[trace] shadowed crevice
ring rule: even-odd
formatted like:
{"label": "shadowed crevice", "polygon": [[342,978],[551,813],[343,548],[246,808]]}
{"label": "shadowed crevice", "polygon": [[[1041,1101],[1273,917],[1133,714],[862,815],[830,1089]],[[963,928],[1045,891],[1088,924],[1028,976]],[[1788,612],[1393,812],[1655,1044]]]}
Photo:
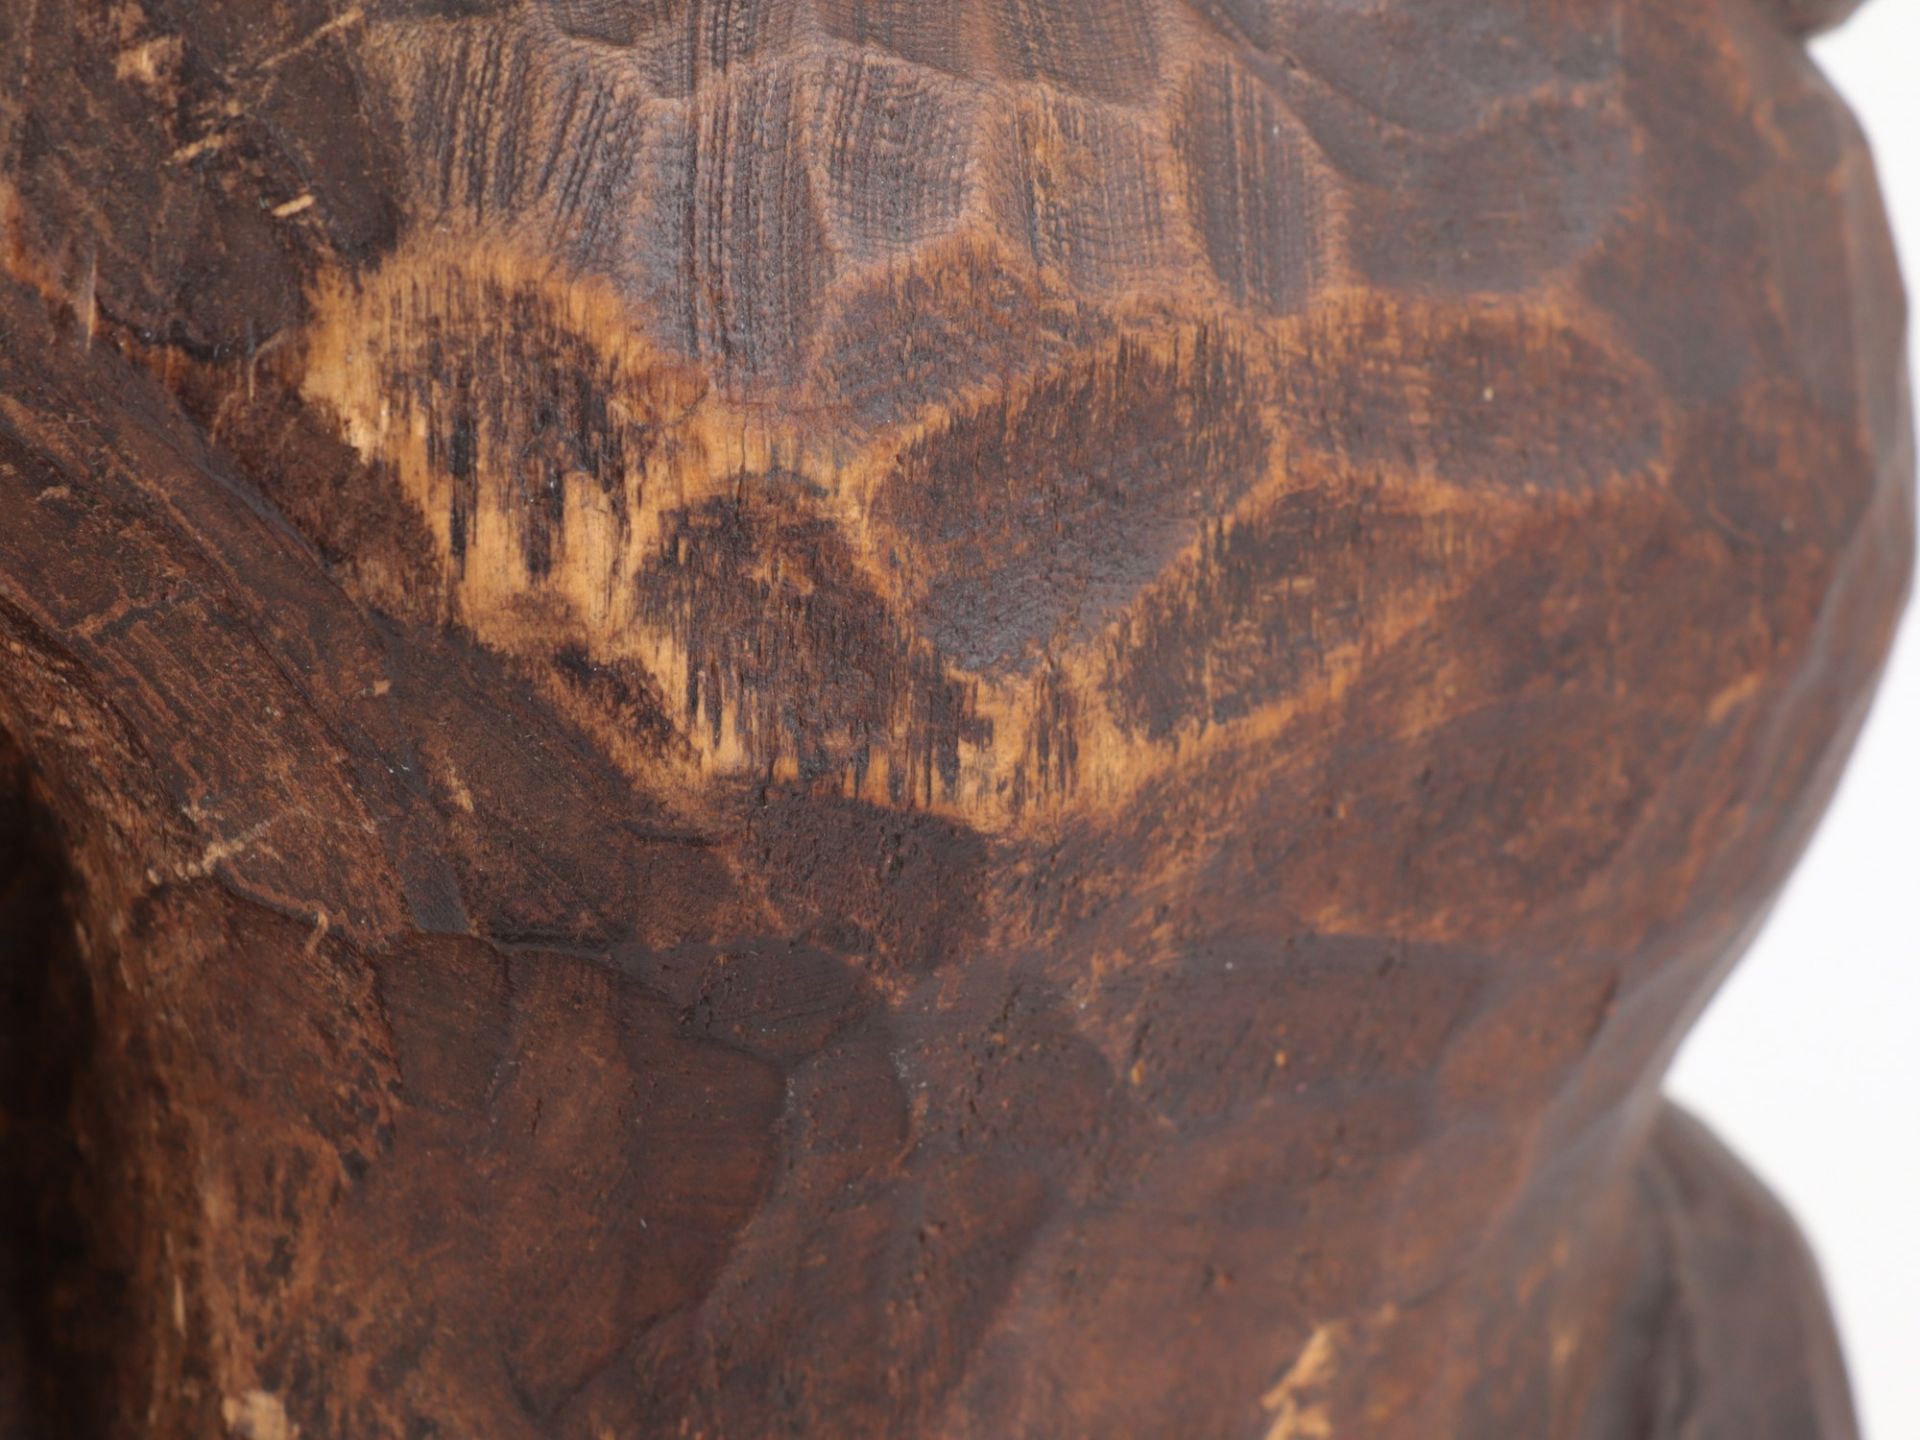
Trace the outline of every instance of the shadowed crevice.
{"label": "shadowed crevice", "polygon": [[51,817],[36,794],[32,771],[11,738],[0,731],[0,1178],[0,1436],[0,1440],[35,1440],[56,1436],[87,1440],[132,1432],[109,1409],[114,1391],[99,1379],[119,1351],[126,1272],[93,1222],[98,1198],[110,1194],[115,1151],[106,1115],[90,1104],[87,1077],[96,1053],[96,1020],[90,981],[81,962],[68,909],[69,878]]}

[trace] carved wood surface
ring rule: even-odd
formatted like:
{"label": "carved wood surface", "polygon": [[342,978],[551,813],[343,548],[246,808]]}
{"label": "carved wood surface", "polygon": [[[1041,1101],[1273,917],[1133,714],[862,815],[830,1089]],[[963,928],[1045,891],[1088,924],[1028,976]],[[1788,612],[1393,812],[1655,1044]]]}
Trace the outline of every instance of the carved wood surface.
{"label": "carved wood surface", "polygon": [[1845,1440],[1853,1427],[1816,1279],[1788,1220],[1657,1088],[1676,1039],[1744,942],[1827,798],[1885,653],[1912,561],[1912,458],[1900,288],[1864,145],[1798,39],[1849,7],[1773,0],[17,0],[0,8],[0,1158],[0,1437],[1263,1437],[1267,1440]]}

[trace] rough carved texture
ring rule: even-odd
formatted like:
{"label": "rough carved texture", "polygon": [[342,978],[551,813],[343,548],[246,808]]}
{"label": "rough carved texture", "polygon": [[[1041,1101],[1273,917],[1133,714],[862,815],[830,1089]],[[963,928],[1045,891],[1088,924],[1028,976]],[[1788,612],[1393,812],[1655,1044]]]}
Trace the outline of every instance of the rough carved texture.
{"label": "rough carved texture", "polygon": [[1268,1440],[1843,1440],[1852,1422],[1814,1278],[1789,1224],[1656,1087],[1677,1036],[1750,932],[1828,794],[1886,648],[1910,565],[1913,493],[1899,286],[1863,145],[1793,36],[1845,8],[1770,0],[25,0],[0,7],[0,1107],[6,1197],[0,1436],[1264,1437]]}

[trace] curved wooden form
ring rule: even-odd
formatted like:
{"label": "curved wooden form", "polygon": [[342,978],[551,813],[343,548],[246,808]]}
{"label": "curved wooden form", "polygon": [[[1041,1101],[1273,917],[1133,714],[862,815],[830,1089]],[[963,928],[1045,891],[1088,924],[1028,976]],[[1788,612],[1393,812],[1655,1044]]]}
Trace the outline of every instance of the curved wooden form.
{"label": "curved wooden form", "polygon": [[1900,287],[1865,147],[1796,37],[1845,6],[1733,0],[17,0],[0,8],[0,1092],[6,1247],[0,1263],[0,1437],[1181,1437],[1283,1440],[1843,1440],[1852,1421],[1817,1282],[1789,1223],[1657,1087],[1678,1036],[1744,942],[1822,808],[1885,654],[1911,564],[1914,494]]}

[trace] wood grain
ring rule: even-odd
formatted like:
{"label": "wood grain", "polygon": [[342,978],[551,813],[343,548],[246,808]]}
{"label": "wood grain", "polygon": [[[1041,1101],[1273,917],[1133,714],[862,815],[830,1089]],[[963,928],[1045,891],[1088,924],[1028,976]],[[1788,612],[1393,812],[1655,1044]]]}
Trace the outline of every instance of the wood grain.
{"label": "wood grain", "polygon": [[1248,1437],[1252,1440],[1851,1440],[1845,1380],[1811,1267],[1786,1217],[1657,1088],[1678,1037],[1749,936],[1827,799],[1885,655],[1912,567],[1913,465],[1901,289],[1864,144],[1798,38],[1848,7],[1744,0],[26,0],[0,9],[0,1156],[11,1176],[0,1264],[0,1437]]}

